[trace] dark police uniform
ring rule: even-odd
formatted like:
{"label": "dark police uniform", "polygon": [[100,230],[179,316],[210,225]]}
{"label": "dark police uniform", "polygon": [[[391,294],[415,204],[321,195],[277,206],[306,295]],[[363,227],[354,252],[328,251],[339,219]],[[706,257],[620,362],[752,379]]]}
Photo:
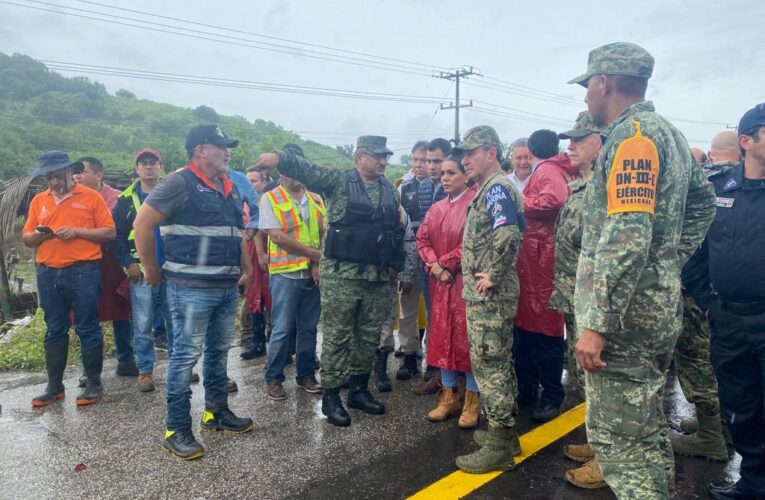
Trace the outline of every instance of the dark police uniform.
{"label": "dark police uniform", "polygon": [[744,178],[744,165],[740,164],[731,169],[710,176],[716,195],[717,211],[705,241],[686,272],[690,291],[702,310],[708,312],[712,328],[711,355],[718,381],[723,418],[727,424],[737,452],[742,456],[740,472],[742,484],[758,498],[765,498],[765,203],[765,180],[751,180]]}

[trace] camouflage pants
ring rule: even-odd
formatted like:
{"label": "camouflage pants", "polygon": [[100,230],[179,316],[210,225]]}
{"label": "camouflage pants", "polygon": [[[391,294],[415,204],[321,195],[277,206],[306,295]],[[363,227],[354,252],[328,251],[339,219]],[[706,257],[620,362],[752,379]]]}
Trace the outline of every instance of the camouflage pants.
{"label": "camouflage pants", "polygon": [[466,302],[466,313],[471,362],[474,375],[481,393],[481,398],[491,427],[515,427],[517,383],[512,355],[514,313],[509,315],[507,303],[496,301],[490,302]]}
{"label": "camouflage pants", "polygon": [[393,284],[390,287],[390,296],[389,313],[383,322],[381,327],[379,348],[391,351],[395,349],[394,331],[393,328],[396,322],[398,311],[398,290],[397,285]]}
{"label": "camouflage pants", "polygon": [[696,405],[708,415],[716,415],[720,413],[720,405],[718,397],[718,387],[710,358],[710,326],[704,314],[690,296],[684,296],[683,327],[675,348],[674,357],[676,373],[686,399],[691,403]]}
{"label": "camouflage pants", "polygon": [[628,355],[611,353],[602,355],[608,366],[603,371],[595,373],[586,372],[587,428],[588,440],[597,457],[606,482],[619,499],[669,499],[675,491],[674,478],[674,455],[669,439],[666,418],[662,408],[665,381],[671,358],[671,348],[664,354]]}
{"label": "camouflage pants", "polygon": [[585,385],[584,376],[584,371],[578,364],[575,351],[575,347],[578,337],[575,320],[575,315],[572,313],[564,313],[566,336],[567,351],[566,356],[568,379],[571,385],[571,389],[575,391],[583,398],[585,397],[584,390]]}
{"label": "camouflage pants", "polygon": [[371,282],[359,279],[331,278],[324,275],[321,285],[321,312],[320,323],[323,335],[321,362],[321,375],[322,385],[327,388],[334,388],[340,386],[346,373],[353,375],[370,373],[380,338],[381,325],[390,313],[391,301],[390,286],[388,282]]}

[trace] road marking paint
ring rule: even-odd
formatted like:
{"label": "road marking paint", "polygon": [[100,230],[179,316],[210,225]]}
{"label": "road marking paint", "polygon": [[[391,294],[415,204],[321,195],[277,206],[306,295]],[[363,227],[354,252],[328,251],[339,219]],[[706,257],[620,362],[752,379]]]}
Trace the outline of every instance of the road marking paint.
{"label": "road marking paint", "polygon": [[[585,414],[585,403],[581,403],[551,421],[537,427],[520,437],[521,446],[523,451],[521,455],[514,457],[517,465],[584,424]],[[470,474],[457,470],[412,495],[408,500],[440,500],[459,499],[488,483],[504,472],[498,471],[482,474]]]}

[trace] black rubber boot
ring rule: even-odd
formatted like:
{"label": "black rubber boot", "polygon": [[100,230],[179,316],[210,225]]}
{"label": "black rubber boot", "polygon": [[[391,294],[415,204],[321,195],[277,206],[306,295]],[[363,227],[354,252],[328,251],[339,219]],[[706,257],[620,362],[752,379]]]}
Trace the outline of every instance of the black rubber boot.
{"label": "black rubber boot", "polygon": [[396,374],[396,378],[399,380],[409,380],[414,376],[419,373],[418,367],[417,354],[404,354],[404,360],[401,367]]}
{"label": "black rubber boot", "polygon": [[343,406],[339,391],[341,391],[339,387],[329,389],[325,389],[322,398],[322,413],[327,417],[327,421],[333,425],[343,427],[349,426],[351,423],[351,418],[350,416]]}
{"label": "black rubber boot", "polygon": [[370,414],[381,414],[385,413],[385,407],[383,403],[374,399],[368,390],[368,383],[370,374],[353,375],[350,376],[349,391],[347,401],[348,407],[361,410]]}
{"label": "black rubber boot", "polygon": [[81,356],[83,367],[87,380],[85,389],[77,398],[75,402],[77,406],[81,406],[94,404],[100,401],[103,395],[104,390],[101,381],[101,375],[103,364],[103,344],[97,347],[92,349],[82,351]]}
{"label": "black rubber boot", "polygon": [[387,363],[390,352],[388,349],[383,348],[379,348],[376,353],[376,358],[373,370],[377,379],[376,385],[378,392],[390,392],[392,389],[391,381],[387,373]]}
{"label": "black rubber boot", "polygon": [[32,399],[32,407],[41,407],[46,406],[56,401],[64,399],[65,395],[65,390],[62,382],[68,355],[68,337],[63,341],[44,345],[45,352],[46,368],[48,379],[47,386],[44,393]]}

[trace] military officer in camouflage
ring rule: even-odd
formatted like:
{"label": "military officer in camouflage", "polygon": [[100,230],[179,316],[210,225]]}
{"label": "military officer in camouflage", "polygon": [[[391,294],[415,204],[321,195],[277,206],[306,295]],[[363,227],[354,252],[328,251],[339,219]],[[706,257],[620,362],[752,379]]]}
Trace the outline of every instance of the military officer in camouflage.
{"label": "military officer in camouflage", "polygon": [[[602,147],[599,127],[595,125],[589,112],[583,111],[578,117],[573,129],[559,134],[560,139],[569,139],[568,152],[572,165],[579,169],[580,177],[569,184],[571,194],[561,209],[556,222],[555,269],[553,283],[553,292],[549,302],[549,308],[563,313],[565,318],[567,347],[567,364],[568,376],[582,397],[584,397],[584,373],[577,363],[574,347],[577,336],[574,312],[574,296],[577,266],[581,250],[582,228],[582,210],[586,185],[592,175],[592,168]],[[568,444],[564,446],[564,453],[568,458],[586,465],[577,469],[567,471],[565,477],[568,482],[580,487],[590,489],[607,487],[590,445],[586,444]]]}
{"label": "military officer in camouflage", "polygon": [[664,118],[655,113],[653,103],[645,101],[645,93],[655,59],[641,47],[628,43],[613,43],[591,50],[586,73],[570,81],[587,87],[586,103],[596,125],[603,126],[606,138],[584,195],[582,249],[578,265],[575,295],[575,312],[579,337],[576,346],[577,361],[586,372],[587,425],[588,437],[607,483],[619,499],[667,499],[674,493],[674,459],[662,406],[664,382],[681,325],[680,269],[700,244],[715,214],[714,194],[702,171],[696,167],[689,147],[681,133]]}
{"label": "military officer in camouflage", "polygon": [[509,470],[515,467],[514,456],[520,454],[521,450],[515,425],[517,384],[512,356],[513,326],[519,291],[519,284],[515,265],[524,227],[523,206],[520,195],[501,170],[501,143],[495,130],[488,126],[479,126],[468,130],[463,141],[454,150],[461,158],[468,177],[478,185],[478,191],[468,209],[462,246],[462,265],[464,280],[463,296],[465,300],[470,354],[473,373],[479,386],[489,423],[488,432],[476,430],[474,437],[481,448],[474,453],[458,457],[455,464],[467,473],[483,473],[495,470]]}
{"label": "military officer in camouflage", "polygon": [[384,176],[388,158],[394,153],[386,147],[386,138],[379,136],[360,136],[357,141],[354,168],[346,171],[321,166],[285,151],[262,154],[256,166],[278,168],[281,174],[301,181],[308,189],[325,193],[329,225],[320,262],[321,310],[320,324],[323,334],[321,365],[321,382],[325,389],[322,402],[322,411],[332,425],[349,426],[352,420],[342,403],[339,392],[346,372],[350,377],[347,406],[372,414],[385,413],[385,406],[368,392],[368,382],[380,336],[380,328],[390,311],[390,282],[396,282],[405,262],[405,254],[403,245],[405,228],[400,216],[398,192]]}

